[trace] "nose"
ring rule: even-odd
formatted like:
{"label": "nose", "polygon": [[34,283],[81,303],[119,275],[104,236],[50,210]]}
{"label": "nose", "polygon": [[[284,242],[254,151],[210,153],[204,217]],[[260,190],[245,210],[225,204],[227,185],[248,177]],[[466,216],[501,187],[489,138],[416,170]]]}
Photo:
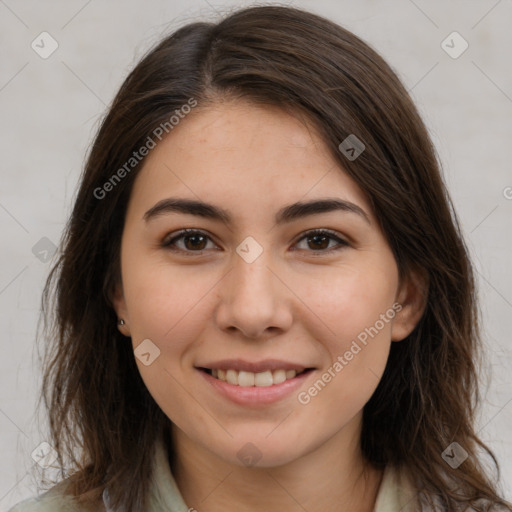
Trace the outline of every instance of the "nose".
{"label": "nose", "polygon": [[290,328],[292,321],[291,301],[293,294],[286,285],[286,280],[276,270],[276,265],[272,265],[270,251],[265,251],[254,261],[249,263],[235,253],[233,259],[233,266],[219,285],[219,303],[216,309],[216,321],[219,328],[226,331],[235,331],[241,333],[246,339],[259,340],[274,336]]}

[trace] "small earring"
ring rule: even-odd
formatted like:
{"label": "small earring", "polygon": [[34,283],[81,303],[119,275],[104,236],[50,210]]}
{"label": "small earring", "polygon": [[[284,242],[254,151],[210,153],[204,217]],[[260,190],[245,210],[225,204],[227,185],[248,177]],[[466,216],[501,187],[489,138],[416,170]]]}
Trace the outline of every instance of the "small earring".
{"label": "small earring", "polygon": [[122,319],[121,318],[118,322],[118,325],[125,325],[125,321]]}

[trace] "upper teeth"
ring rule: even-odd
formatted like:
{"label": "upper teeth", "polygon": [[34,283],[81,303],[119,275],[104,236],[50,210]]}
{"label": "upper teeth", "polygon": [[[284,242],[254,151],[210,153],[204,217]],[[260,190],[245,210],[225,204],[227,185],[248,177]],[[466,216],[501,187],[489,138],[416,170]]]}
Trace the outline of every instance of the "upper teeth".
{"label": "upper teeth", "polygon": [[271,371],[270,370],[258,373],[243,371],[238,371],[231,369],[226,370],[218,369],[213,369],[211,374],[215,377],[230,384],[244,387],[255,386],[260,387],[269,386],[282,383],[286,380],[294,378],[301,371],[280,369]]}

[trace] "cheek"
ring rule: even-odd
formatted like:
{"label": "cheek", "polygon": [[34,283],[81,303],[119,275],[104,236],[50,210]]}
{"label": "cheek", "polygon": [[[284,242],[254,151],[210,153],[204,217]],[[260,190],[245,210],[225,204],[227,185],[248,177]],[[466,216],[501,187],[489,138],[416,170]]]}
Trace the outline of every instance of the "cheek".
{"label": "cheek", "polygon": [[315,305],[322,322],[316,322],[315,339],[320,340],[324,353],[324,364],[316,377],[308,388],[303,390],[298,401],[305,405],[310,423],[320,428],[322,424],[332,423],[333,428],[339,427],[360,412],[377,387],[385,368],[388,359],[391,342],[391,326],[396,313],[394,307],[394,289],[392,281],[385,279],[377,281],[372,277],[354,273],[350,278],[347,273],[343,278],[331,280],[328,288],[324,294],[316,293]]}
{"label": "cheek", "polygon": [[167,261],[160,261],[142,254],[127,258],[123,278],[125,296],[130,314],[132,338],[135,344],[146,338],[153,340],[163,352],[181,352],[200,330],[202,317],[207,317],[204,307],[208,293],[213,291],[218,278],[191,265],[173,266]]}
{"label": "cheek", "polygon": [[304,420],[310,431],[325,431],[327,424],[330,431],[334,433],[344,426],[353,418],[360,413],[373,394],[379,383],[387,361],[389,350],[389,344],[380,342],[376,337],[365,348],[360,344],[359,348],[347,351],[352,354],[350,361],[346,352],[340,351],[341,356],[313,380],[308,388],[301,391],[297,398],[302,407],[303,414],[308,418]]}
{"label": "cheek", "polygon": [[[208,431],[208,423],[205,419],[205,408],[199,403],[190,398],[196,396],[199,390],[195,389],[194,382],[189,380],[184,380],[182,375],[171,367],[167,353],[163,354],[149,366],[145,366],[137,362],[140,374],[149,393],[163,412],[175,425],[195,438],[212,435],[211,431]],[[213,429],[217,426],[217,422],[213,422]]]}
{"label": "cheek", "polygon": [[[301,295],[307,299],[303,301],[318,317],[322,332],[326,333],[337,351],[342,349],[366,329],[373,327],[378,320],[377,327],[384,337],[390,337],[391,329],[391,322],[385,322],[384,326],[379,319],[381,315],[389,311],[393,304],[395,299],[397,280],[397,273],[394,264],[384,265],[377,261],[373,261],[369,260],[358,264],[346,265],[331,269],[322,275],[318,274],[307,279],[298,280]],[[391,310],[387,316],[395,316]]]}
{"label": "cheek", "polygon": [[130,325],[133,347],[137,355],[137,347],[150,340],[153,345],[149,345],[150,363],[146,365],[143,358],[135,357],[138,369],[146,387],[155,401],[168,417],[180,427],[188,431],[196,423],[201,425],[205,422],[200,410],[190,406],[190,395],[195,393],[194,381],[190,379],[190,360],[189,351],[200,335],[200,331],[206,320],[207,314],[204,308],[208,300],[201,301],[216,282],[211,276],[198,276],[197,271],[193,274],[192,267],[182,267],[178,270],[163,262],[157,262],[141,255],[136,257],[133,252],[131,256],[125,260],[123,279],[124,290],[130,317]]}
{"label": "cheek", "polygon": [[[393,307],[396,292],[397,272],[392,260],[388,266],[386,262],[368,260],[365,264],[340,267],[305,287],[303,292],[316,316],[317,320],[310,323],[313,336],[321,342],[325,356],[324,365],[313,387],[305,392],[319,406],[319,402],[329,402],[341,417],[350,416],[362,408],[377,386],[387,362],[391,341],[391,326],[396,313]],[[324,395],[320,400],[316,400],[316,395]]]}

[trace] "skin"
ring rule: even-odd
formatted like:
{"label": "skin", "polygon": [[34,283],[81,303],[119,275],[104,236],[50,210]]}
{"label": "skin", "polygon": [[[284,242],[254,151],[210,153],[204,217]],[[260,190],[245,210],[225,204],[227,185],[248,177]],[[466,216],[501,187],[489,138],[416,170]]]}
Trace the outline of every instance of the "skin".
{"label": "skin", "polygon": [[[422,314],[421,294],[412,279],[399,280],[397,265],[364,193],[334,160],[316,130],[278,108],[257,106],[241,101],[226,101],[194,110],[148,155],[132,189],[122,240],[121,255],[122,280],[113,300],[118,316],[126,322],[119,329],[132,339],[134,349],[147,338],[160,349],[160,355],[147,367],[137,358],[138,369],[151,395],[173,423],[173,438],[177,455],[172,471],[187,505],[201,511],[339,511],[342,503],[345,510],[372,511],[383,473],[370,466],[365,467],[359,447],[363,407],[373,393],[385,368],[391,342],[403,340],[412,330]],[[299,389],[277,403],[253,408],[232,403],[213,389],[195,367],[199,363],[237,357],[250,361],[280,359],[316,368]],[[306,390],[345,352],[364,329],[371,326],[397,302],[403,307],[306,406],[297,401],[297,392]],[[168,196],[207,201],[231,212],[232,224],[173,211],[144,221],[144,213]],[[277,226],[273,217],[281,207],[297,202],[334,197],[349,201],[362,209],[369,218],[347,211],[333,211],[308,216]],[[264,251],[254,262],[248,264],[235,250],[248,235],[254,238]],[[236,454],[248,441],[257,447],[262,457],[254,467],[246,467]],[[177,239],[174,250],[162,244],[183,228],[200,229],[209,239]],[[330,229],[349,244],[341,245],[333,238],[321,243],[303,235],[310,229]]]}

